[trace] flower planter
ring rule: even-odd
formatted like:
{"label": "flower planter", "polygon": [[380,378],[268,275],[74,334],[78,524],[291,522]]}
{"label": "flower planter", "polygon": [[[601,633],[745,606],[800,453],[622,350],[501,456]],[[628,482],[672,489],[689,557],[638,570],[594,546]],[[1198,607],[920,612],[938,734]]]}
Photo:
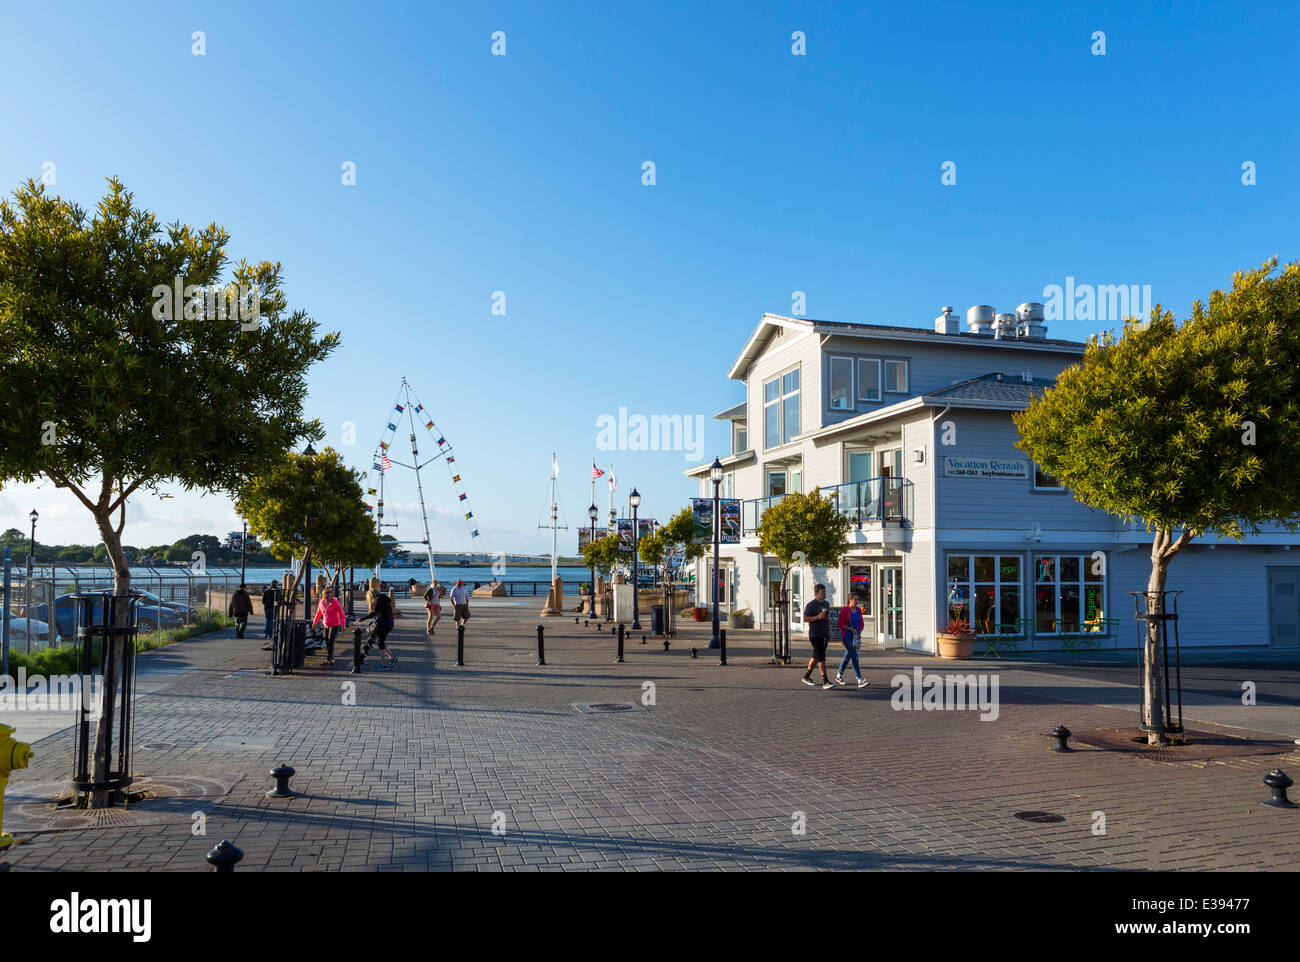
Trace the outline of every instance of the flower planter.
{"label": "flower planter", "polygon": [[938,657],[946,659],[967,659],[972,658],[976,639],[976,635],[958,635],[941,632],[937,634],[937,643]]}
{"label": "flower planter", "polygon": [[702,622],[710,620],[709,609],[701,607],[694,607],[692,611],[695,621]]}

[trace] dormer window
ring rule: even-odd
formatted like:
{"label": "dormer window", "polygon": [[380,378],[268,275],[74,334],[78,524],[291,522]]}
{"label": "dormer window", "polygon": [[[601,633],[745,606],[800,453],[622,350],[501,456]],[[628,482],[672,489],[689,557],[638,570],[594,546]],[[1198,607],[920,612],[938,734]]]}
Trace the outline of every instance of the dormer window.
{"label": "dormer window", "polygon": [[903,393],[908,392],[908,361],[896,360],[884,360],[885,388],[886,392]]}

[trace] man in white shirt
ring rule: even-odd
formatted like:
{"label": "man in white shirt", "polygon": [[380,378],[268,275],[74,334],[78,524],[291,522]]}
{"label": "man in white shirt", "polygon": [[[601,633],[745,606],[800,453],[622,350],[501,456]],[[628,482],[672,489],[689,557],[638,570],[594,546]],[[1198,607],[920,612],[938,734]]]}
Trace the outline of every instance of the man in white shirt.
{"label": "man in white shirt", "polygon": [[465,586],[462,579],[458,579],[450,594],[450,598],[454,606],[454,622],[459,626],[464,624],[470,618],[469,603],[471,592],[469,588]]}

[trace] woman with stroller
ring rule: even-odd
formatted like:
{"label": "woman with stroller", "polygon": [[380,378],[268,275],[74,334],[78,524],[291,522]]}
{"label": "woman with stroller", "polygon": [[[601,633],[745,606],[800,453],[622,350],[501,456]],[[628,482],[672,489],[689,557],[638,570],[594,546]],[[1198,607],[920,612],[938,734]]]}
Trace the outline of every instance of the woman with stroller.
{"label": "woman with stroller", "polygon": [[370,603],[370,612],[357,620],[361,622],[370,621],[374,622],[370,639],[365,643],[364,654],[368,654],[372,644],[376,644],[380,651],[381,664],[377,670],[390,670],[397,663],[397,656],[387,649],[385,642],[395,623],[392,600],[387,594],[375,588],[372,578],[372,588],[367,593],[367,599]]}

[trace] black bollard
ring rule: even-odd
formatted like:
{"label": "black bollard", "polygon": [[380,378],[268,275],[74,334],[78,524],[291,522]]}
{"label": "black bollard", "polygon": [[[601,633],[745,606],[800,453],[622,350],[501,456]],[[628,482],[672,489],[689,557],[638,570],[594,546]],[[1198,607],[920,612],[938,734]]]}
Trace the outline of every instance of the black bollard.
{"label": "black bollard", "polygon": [[290,798],[297,797],[298,793],[291,790],[288,784],[289,780],[295,773],[295,769],[286,765],[282,762],[270,771],[276,783],[275,789],[265,793],[265,797],[272,798]]}
{"label": "black bollard", "polygon": [[646,643],[646,635],[643,634],[642,638],[642,642],[643,644]]}
{"label": "black bollard", "polygon": [[[663,650],[667,652],[670,648],[670,643],[666,638],[663,642]],[[644,644],[644,637],[643,642]]]}
{"label": "black bollard", "polygon": [[542,666],[546,666],[544,650],[544,626],[538,623],[537,630],[537,642],[538,654],[537,665]]}
{"label": "black bollard", "polygon": [[589,625],[589,620],[584,618],[583,623],[584,627],[588,627]]}
{"label": "black bollard", "polygon": [[457,626],[457,658],[456,665],[464,667],[464,636],[465,626],[461,624]]}
{"label": "black bollard", "polygon": [[234,872],[234,867],[244,856],[244,852],[227,840],[223,840],[205,854],[206,861],[213,866],[216,872],[221,873]]}
{"label": "black bollard", "polygon": [[1051,750],[1062,753],[1074,752],[1075,750],[1068,746],[1067,740],[1071,736],[1072,732],[1061,723],[1049,734],[1058,740],[1058,745]]}
{"label": "black bollard", "polygon": [[1292,786],[1293,780],[1280,769],[1275,769],[1263,778],[1264,784],[1270,788],[1271,796],[1262,803],[1273,807],[1294,809],[1298,807],[1296,803],[1289,800],[1287,796],[1287,789]]}
{"label": "black bollard", "polygon": [[698,657],[696,648],[691,648],[691,659],[695,659]]}
{"label": "black bollard", "polygon": [[726,629],[720,629],[719,635],[720,651],[720,666],[726,666],[727,662],[726,657]]}
{"label": "black bollard", "polygon": [[353,674],[360,674],[362,670],[361,666],[365,656],[362,652],[362,643],[361,641],[364,630],[358,625],[354,630],[353,665],[351,672]]}
{"label": "black bollard", "polygon": [[618,653],[616,663],[624,663],[624,632],[623,625],[619,623],[617,632],[618,638]]}

